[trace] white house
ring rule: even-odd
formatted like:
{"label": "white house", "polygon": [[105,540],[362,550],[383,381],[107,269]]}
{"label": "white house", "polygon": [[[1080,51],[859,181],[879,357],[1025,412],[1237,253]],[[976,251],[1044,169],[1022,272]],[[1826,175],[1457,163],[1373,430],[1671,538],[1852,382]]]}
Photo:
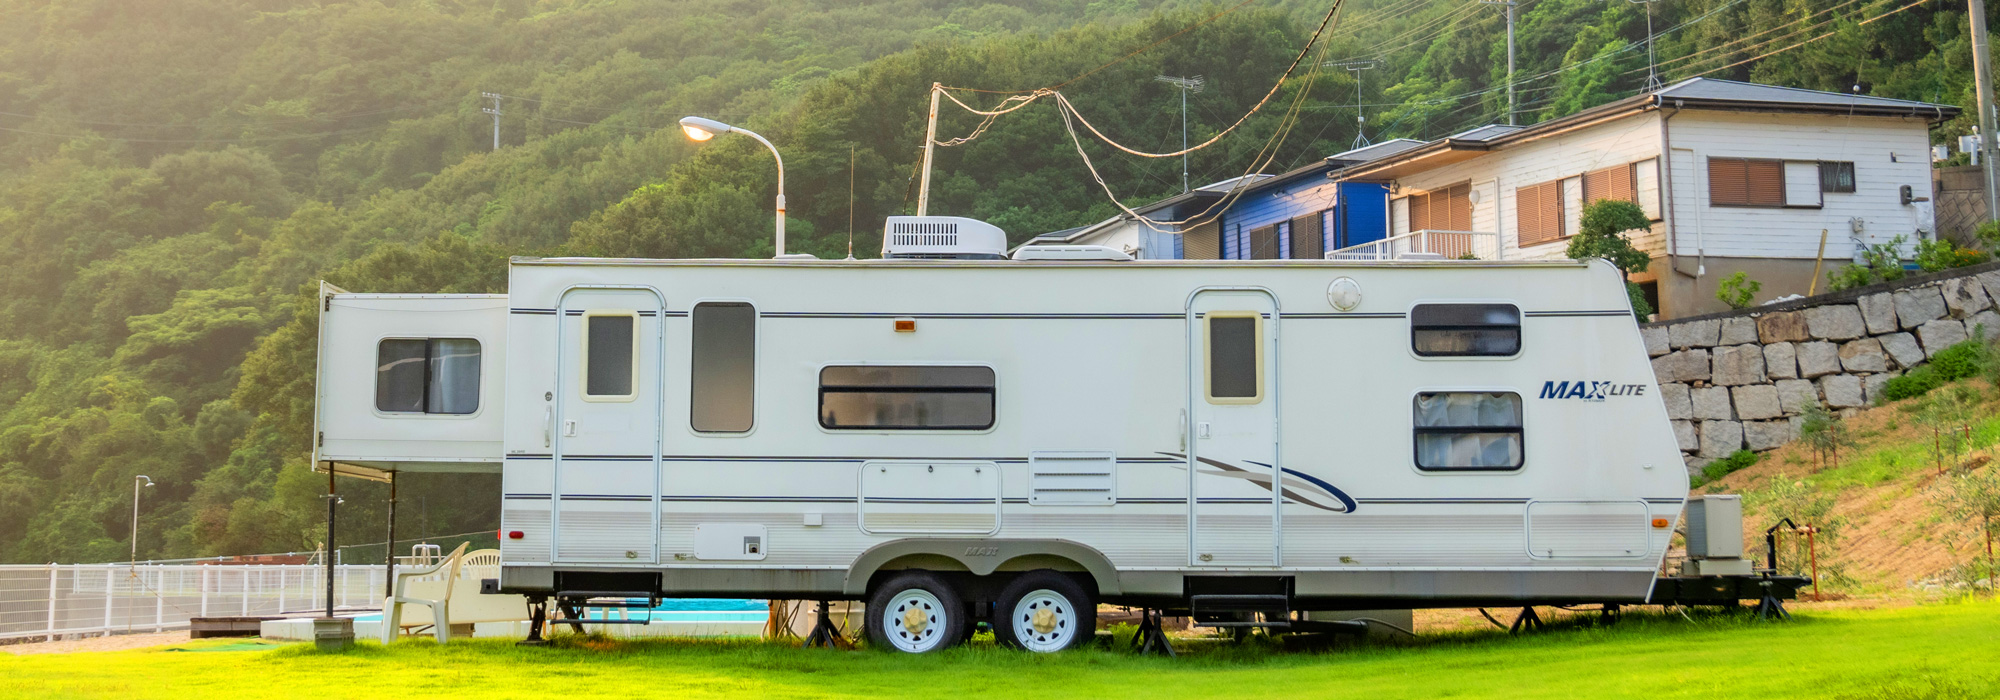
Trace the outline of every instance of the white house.
{"label": "white house", "polygon": [[[1423,239],[1448,240],[1447,258],[1459,247],[1508,259],[1562,258],[1585,204],[1607,198],[1635,200],[1656,222],[1633,241],[1654,256],[1652,268],[1636,277],[1664,319],[1724,310],[1715,297],[1718,281],[1740,270],[1764,285],[1756,301],[1809,291],[1819,267],[1818,289],[1825,290],[1824,273],[1852,259],[1862,247],[1904,237],[1910,242],[1931,236],[1929,128],[1958,114],[1954,106],[1698,78],[1528,127],[1485,126],[1327,174],[1332,181],[1386,183],[1390,191],[1390,242],[1406,247]],[[1380,254],[1383,246],[1373,248],[1350,255]],[[1434,237],[1424,231],[1468,232]]]}

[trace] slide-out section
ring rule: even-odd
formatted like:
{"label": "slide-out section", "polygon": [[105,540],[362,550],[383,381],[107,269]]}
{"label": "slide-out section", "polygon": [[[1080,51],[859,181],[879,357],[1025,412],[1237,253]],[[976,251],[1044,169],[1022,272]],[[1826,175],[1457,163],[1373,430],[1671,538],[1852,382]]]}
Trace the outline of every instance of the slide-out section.
{"label": "slide-out section", "polygon": [[316,426],[316,459],[344,473],[375,477],[391,471],[499,472],[502,453],[501,397],[507,312],[505,295],[445,295],[351,294],[325,285],[321,293]]}

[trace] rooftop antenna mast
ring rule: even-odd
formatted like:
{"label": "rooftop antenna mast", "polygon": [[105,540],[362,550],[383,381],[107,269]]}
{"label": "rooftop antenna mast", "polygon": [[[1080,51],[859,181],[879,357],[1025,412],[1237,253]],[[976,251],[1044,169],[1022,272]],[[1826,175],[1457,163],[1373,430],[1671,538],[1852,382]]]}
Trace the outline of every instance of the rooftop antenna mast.
{"label": "rooftop antenna mast", "polygon": [[1646,5],[1647,33],[1647,41],[1648,75],[1644,90],[1651,92],[1660,90],[1663,86],[1658,76],[1654,50],[1653,11],[1653,5],[1658,0],[1625,0],[1629,3]]}
{"label": "rooftop antenna mast", "polygon": [[1204,80],[1203,76],[1181,77],[1158,75],[1155,80],[1173,85],[1179,89],[1181,94],[1182,146],[1183,168],[1183,194],[1189,191],[1188,144],[1187,96],[1190,92],[1199,93],[1204,89]]}
{"label": "rooftop antenna mast", "polygon": [[1381,64],[1380,60],[1367,59],[1365,60],[1329,62],[1322,66],[1346,70],[1353,73],[1356,87],[1355,104],[1357,116],[1357,134],[1352,146],[1356,149],[1373,144],[1365,135],[1365,117],[1363,113],[1362,92],[1362,71],[1379,68]]}

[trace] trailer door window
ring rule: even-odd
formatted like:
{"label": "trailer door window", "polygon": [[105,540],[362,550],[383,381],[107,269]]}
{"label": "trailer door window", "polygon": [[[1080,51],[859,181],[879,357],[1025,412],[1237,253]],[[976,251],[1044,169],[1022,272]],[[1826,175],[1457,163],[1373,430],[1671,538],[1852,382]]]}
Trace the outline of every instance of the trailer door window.
{"label": "trailer door window", "polygon": [[1507,356],[1518,354],[1521,348],[1520,310],[1512,304],[1487,303],[1483,304],[1419,304],[1411,311],[1412,348],[1417,355],[1427,357]]}
{"label": "trailer door window", "polygon": [[475,413],[479,402],[481,348],[478,340],[463,338],[437,338],[433,339],[384,339],[378,346],[376,405],[378,410],[387,413],[446,414],[461,415]]}
{"label": "trailer door window", "polygon": [[584,315],[585,328],[583,348],[584,399],[595,401],[628,401],[636,398],[635,383],[637,353],[636,332],[636,314],[624,311],[609,312],[591,311]]}
{"label": "trailer door window", "polygon": [[1419,469],[1430,471],[1501,471],[1519,469],[1524,461],[1521,400],[1518,394],[1510,392],[1423,392],[1414,399],[1415,460]]}
{"label": "trailer door window", "polygon": [[995,423],[995,374],[991,368],[976,366],[863,366],[827,366],[820,371],[819,418],[822,427],[829,429],[892,430],[986,430]]}
{"label": "trailer door window", "polygon": [[1258,312],[1246,311],[1209,312],[1205,319],[1207,357],[1206,370],[1206,398],[1211,404],[1255,404],[1261,400],[1263,368],[1262,317]]}
{"label": "trailer door window", "polygon": [[691,394],[691,424],[694,430],[705,432],[746,432],[752,428],[755,375],[755,340],[757,313],[751,304],[736,302],[706,302],[695,305],[692,312]]}

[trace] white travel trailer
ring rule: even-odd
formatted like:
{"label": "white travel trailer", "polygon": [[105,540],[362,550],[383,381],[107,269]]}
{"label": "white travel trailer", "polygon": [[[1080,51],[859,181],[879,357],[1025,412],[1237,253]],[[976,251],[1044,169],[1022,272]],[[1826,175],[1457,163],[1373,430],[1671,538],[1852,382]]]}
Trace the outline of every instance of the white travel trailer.
{"label": "white travel trailer", "polygon": [[341,473],[500,472],[504,489],[501,589],[571,611],[611,598],[730,597],[867,600],[868,632],[877,643],[915,653],[952,645],[987,620],[1002,640],[1037,651],[1060,650],[1091,636],[1097,602],[1186,610],[1209,622],[1284,625],[1299,610],[1645,602],[1687,495],[1687,478],[1617,270],[1599,261],[1130,261],[1077,249],[958,256],[934,240],[923,258],[852,261],[758,260],[514,259],[506,296],[325,293],[321,323],[317,465]]}

